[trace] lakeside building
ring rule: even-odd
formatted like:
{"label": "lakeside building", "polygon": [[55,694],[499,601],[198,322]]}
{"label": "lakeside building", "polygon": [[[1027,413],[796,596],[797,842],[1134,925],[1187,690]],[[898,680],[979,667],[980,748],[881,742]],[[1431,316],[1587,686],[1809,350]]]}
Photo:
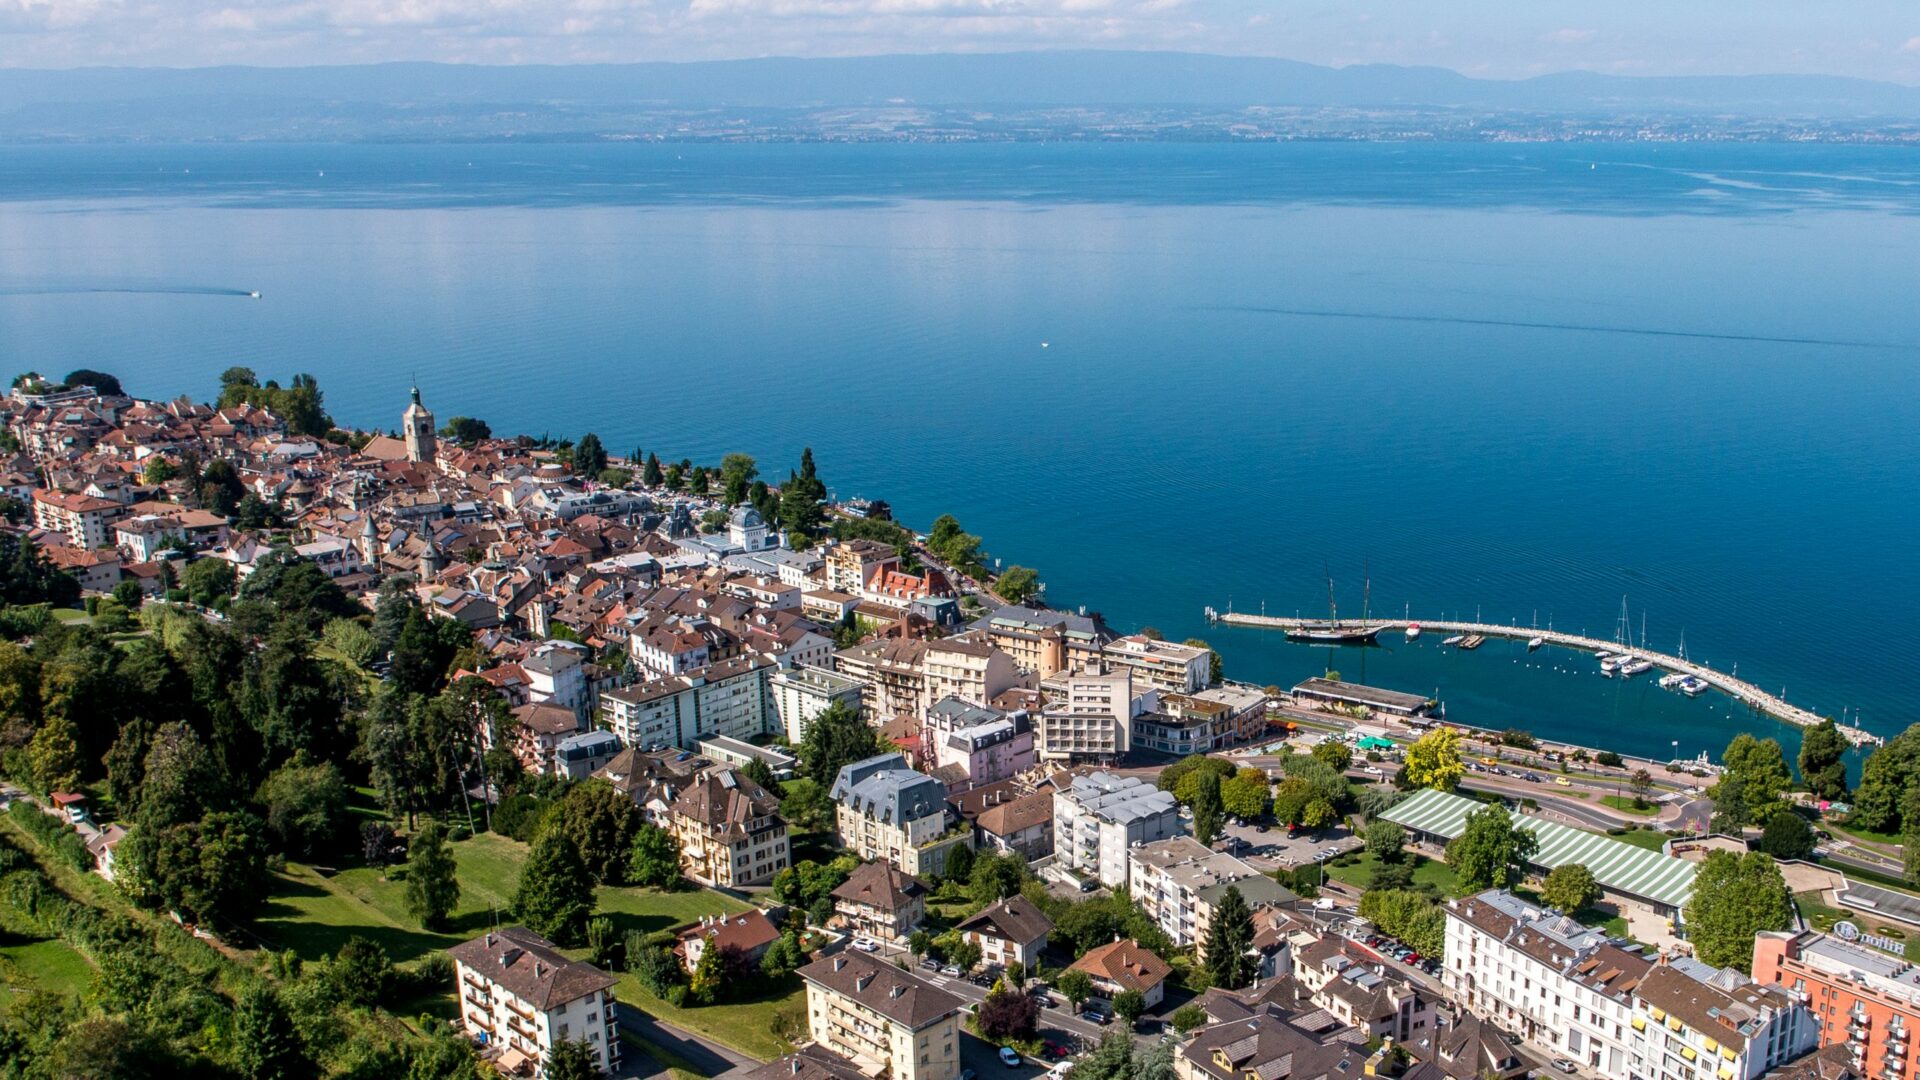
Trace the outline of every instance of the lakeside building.
{"label": "lakeside building", "polygon": [[1064,671],[1098,673],[1102,668],[1102,648],[1116,637],[1097,617],[1021,606],[1003,607],[972,623],[970,630],[1011,657],[1018,671],[1046,679]]}
{"label": "lakeside building", "polygon": [[1436,704],[1433,700],[1424,696],[1366,686],[1359,684],[1316,677],[1308,679],[1295,686],[1291,692],[1295,697],[1381,712],[1401,717],[1422,717]]}
{"label": "lakeside building", "polygon": [[483,1055],[509,1075],[529,1067],[541,1075],[553,1046],[560,1041],[585,1042],[601,1072],[612,1070],[620,1061],[619,1029],[612,989],[617,980],[593,966],[566,958],[550,940],[517,925],[492,932],[449,949],[460,1006],[460,1022],[467,1035],[482,1044]]}
{"label": "lakeside building", "polygon": [[789,743],[796,746],[802,743],[812,720],[837,701],[858,713],[862,709],[864,684],[856,679],[824,668],[797,665],[791,668],[773,673],[769,681],[780,725]]}
{"label": "lakeside building", "polygon": [[[1639,847],[1608,836],[1549,821],[1536,816],[1515,815],[1514,826],[1532,832],[1539,842],[1529,866],[1541,874],[1563,864],[1577,863],[1590,869],[1606,896],[1676,921],[1691,896],[1697,865],[1689,861]],[[1466,817],[1487,805],[1457,794],[1428,789],[1414,793],[1380,816],[1407,828],[1417,842],[1440,848],[1463,831]]]}
{"label": "lakeside building", "polygon": [[826,587],[836,592],[857,596],[871,577],[877,572],[897,566],[900,561],[898,553],[892,546],[881,542],[863,539],[852,539],[831,544],[822,555]]}
{"label": "lakeside building", "polygon": [[959,1018],[966,1002],[889,963],[857,952],[843,952],[798,969],[807,986],[809,1033],[816,1043],[850,1061],[867,1077],[885,1074],[893,1080],[958,1080],[961,1073]]}
{"label": "lakeside building", "polygon": [[1132,673],[1122,671],[1111,674],[1074,674],[1059,676],[1048,686],[1059,686],[1059,697],[1040,711],[1036,727],[1036,750],[1040,758],[1049,762],[1066,763],[1084,762],[1111,763],[1131,749],[1134,716],[1152,707],[1154,695],[1135,696]]}
{"label": "lakeside building", "polygon": [[1492,890],[1447,902],[1442,986],[1456,1003],[1605,1076],[1627,1076],[1634,1052],[1631,1026],[1636,988],[1655,966],[1649,958],[1610,943],[1602,933],[1521,900],[1505,890]]}
{"label": "lakeside building", "polygon": [[1920,968],[1900,957],[1817,931],[1761,933],[1756,939],[1752,969],[1754,981],[1782,989],[1811,1010],[1821,1047],[1840,1049],[1860,1073],[1871,1080],[1908,1080],[1920,1066],[1910,1036],[1920,1028]]}
{"label": "lakeside building", "polygon": [[1129,880],[1130,855],[1134,848],[1181,834],[1184,830],[1174,796],[1136,777],[1120,777],[1102,771],[1075,777],[1068,787],[1056,791],[1053,797],[1054,849],[1059,865],[1091,875],[1105,885],[1120,886]]}
{"label": "lakeside building", "polygon": [[1110,672],[1125,670],[1130,673],[1139,684],[1168,692],[1191,694],[1209,685],[1212,654],[1210,649],[1132,635],[1116,639],[1101,646],[1101,656],[1104,669]]}
{"label": "lakeside building", "polygon": [[937,780],[909,767],[903,754],[889,752],[841,767],[829,794],[836,805],[836,837],[839,846],[866,860],[885,860],[911,876],[935,877],[944,872],[948,855],[955,846],[971,846],[971,828],[955,827],[955,818],[946,803],[946,788]]}
{"label": "lakeside building", "polygon": [[1298,897],[1258,870],[1231,855],[1215,851],[1190,836],[1181,835],[1141,845],[1130,850],[1128,884],[1131,898],[1179,947],[1194,946],[1196,963],[1205,963],[1212,912],[1229,888],[1237,888],[1250,909],[1256,910],[1296,902]]}

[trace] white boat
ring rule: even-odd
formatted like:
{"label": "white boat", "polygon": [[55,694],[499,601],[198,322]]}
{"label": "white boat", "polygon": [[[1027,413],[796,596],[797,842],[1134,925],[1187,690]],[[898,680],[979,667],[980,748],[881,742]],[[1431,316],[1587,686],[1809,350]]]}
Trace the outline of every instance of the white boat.
{"label": "white boat", "polygon": [[257,291],[249,291],[249,297],[255,299],[260,299],[261,293]]}
{"label": "white boat", "polygon": [[1529,652],[1536,651],[1542,647],[1545,643],[1544,637],[1536,636],[1527,641],[1527,648]]}
{"label": "white boat", "polygon": [[1620,665],[1619,671],[1623,676],[1632,677],[1650,670],[1654,667],[1653,662],[1640,658],[1633,658]]}
{"label": "white boat", "polygon": [[1687,675],[1679,685],[1680,691],[1690,697],[1698,696],[1710,689],[1710,685],[1704,680],[1696,676]]}
{"label": "white boat", "polygon": [[1678,690],[1689,676],[1682,673],[1670,673],[1660,678],[1657,683],[1660,688],[1670,690]]}
{"label": "white boat", "polygon": [[1622,655],[1609,655],[1600,661],[1600,667],[1602,674],[1610,676],[1615,672],[1626,662],[1631,658],[1623,653]]}
{"label": "white boat", "polygon": [[1422,627],[1417,623],[1409,623],[1405,630],[1405,639],[1411,641],[1416,640],[1422,635]]}
{"label": "white boat", "polygon": [[1465,640],[1465,635],[1453,635],[1443,640],[1443,645],[1450,646],[1456,646]]}

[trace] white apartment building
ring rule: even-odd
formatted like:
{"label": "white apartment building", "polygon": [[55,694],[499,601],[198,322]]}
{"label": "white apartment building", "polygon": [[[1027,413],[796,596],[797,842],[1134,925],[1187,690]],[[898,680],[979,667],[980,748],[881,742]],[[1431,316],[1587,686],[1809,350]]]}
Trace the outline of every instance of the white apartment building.
{"label": "white apartment building", "polygon": [[862,706],[862,683],[858,680],[817,667],[797,665],[789,669],[773,673],[769,679],[780,726],[789,742],[796,746],[802,742],[811,721],[837,700],[858,713]]}
{"label": "white apartment building", "polygon": [[528,677],[528,698],[530,702],[553,704],[573,711],[583,724],[591,721],[593,701],[591,689],[584,667],[586,652],[585,647],[565,642],[550,642],[537,647],[531,655],[519,664]]}
{"label": "white apartment building", "polygon": [[1526,903],[1505,890],[1491,890],[1448,902],[1442,984],[1448,996],[1474,1013],[1605,1076],[1627,1077],[1631,1055],[1634,989],[1655,966],[1649,958],[1608,943],[1606,936],[1569,918]]}
{"label": "white apartment building", "polygon": [[847,951],[815,962],[798,970],[807,985],[809,1034],[816,1043],[854,1063],[863,1074],[901,1080],[957,1080],[961,1073],[959,1018],[966,1002],[889,963],[857,952]]}
{"label": "white apartment building", "polygon": [[1109,887],[1128,883],[1130,854],[1135,844],[1144,845],[1184,833],[1175,797],[1136,777],[1118,777],[1103,771],[1075,778],[1070,786],[1054,794],[1055,858],[1060,865],[1090,874]]}
{"label": "white apartment building", "polygon": [[1128,887],[1133,900],[1179,946],[1196,945],[1196,961],[1204,962],[1213,909],[1229,887],[1237,888],[1250,909],[1256,910],[1297,900],[1297,896],[1250,865],[1226,853],[1217,852],[1190,836],[1180,835],[1134,847],[1129,857]]}
{"label": "white apartment building", "polygon": [[971,846],[971,828],[955,826],[956,817],[945,802],[946,788],[938,780],[909,768],[903,754],[887,752],[842,767],[829,794],[836,804],[836,829],[839,846],[867,860],[884,860],[908,874],[928,879],[944,872],[948,853],[956,846]]}
{"label": "white apartment building", "polygon": [[513,1074],[531,1065],[535,1076],[544,1076],[548,1053],[561,1041],[585,1042],[602,1072],[611,1071],[620,1060],[619,1030],[611,989],[618,981],[595,967],[562,956],[552,942],[524,928],[515,926],[495,931],[451,948],[462,1026],[470,1037],[482,1043],[482,1053],[504,1073]]}
{"label": "white apartment building", "polygon": [[756,735],[777,733],[778,716],[769,689],[775,662],[753,654],[718,662],[681,676],[663,678],[602,694],[600,704],[601,722],[628,746],[640,748],[673,747],[692,750],[700,740],[718,735],[749,742]]}
{"label": "white apartment building", "polygon": [[1139,684],[1170,692],[1191,694],[1209,685],[1212,653],[1210,649],[1132,635],[1109,642],[1102,647],[1102,659],[1107,671],[1129,670]]}
{"label": "white apartment building", "polygon": [[956,639],[943,639],[929,643],[923,657],[924,669],[923,698],[918,712],[921,716],[936,703],[950,696],[983,703],[1020,684],[1012,657],[984,642]]}
{"label": "white apartment building", "polygon": [[1073,673],[1056,677],[1064,686],[1063,698],[1043,709],[1036,724],[1036,751],[1043,761],[1111,761],[1131,749],[1132,718],[1150,703],[1153,697],[1135,698],[1132,673],[1122,670],[1108,675]]}
{"label": "white apartment building", "polygon": [[90,549],[108,545],[113,541],[111,524],[125,509],[119,502],[87,495],[36,488],[33,494],[34,525],[44,530],[63,534],[71,546]]}
{"label": "white apartment building", "polygon": [[1756,983],[1734,968],[1718,969],[1689,957],[1656,964],[1635,989],[1634,1011],[1630,1023],[1632,1039],[1631,1076],[1646,1080],[1756,1080],[1771,1070],[1813,1051],[1819,1043],[1819,1023],[1812,1010],[1785,987]]}

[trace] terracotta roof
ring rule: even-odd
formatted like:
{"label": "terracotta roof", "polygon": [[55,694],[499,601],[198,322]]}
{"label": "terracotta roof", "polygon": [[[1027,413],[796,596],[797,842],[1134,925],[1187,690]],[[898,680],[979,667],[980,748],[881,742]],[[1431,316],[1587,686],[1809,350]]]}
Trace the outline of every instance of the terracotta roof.
{"label": "terracotta roof", "polygon": [[886,910],[898,910],[916,897],[926,895],[927,887],[916,878],[883,861],[862,863],[851,873],[846,881],[830,893],[833,898],[868,905]]}
{"label": "terracotta roof", "polygon": [[723,949],[732,948],[749,955],[779,939],[780,931],[762,911],[754,910],[742,914],[725,916],[681,931],[678,936],[684,950],[684,943],[695,938],[704,938],[708,946]]}
{"label": "terracotta roof", "polygon": [[1024,945],[1042,940],[1053,929],[1053,923],[1028,900],[1019,895],[999,901],[956,925],[956,930],[986,933]]}
{"label": "terracotta roof", "polygon": [[451,957],[543,1012],[616,985],[617,980],[591,965],[565,958],[552,942],[523,927],[514,926],[472,939],[449,950]]}
{"label": "terracotta roof", "polygon": [[858,1000],[861,1005],[912,1030],[918,1030],[960,1011],[965,1003],[960,999],[890,964],[862,954],[841,953],[815,962],[799,969],[799,974],[809,982],[835,994]]}
{"label": "terracotta roof", "polygon": [[1128,989],[1144,991],[1162,982],[1172,971],[1168,964],[1133,940],[1129,939],[1097,947],[1082,955],[1071,967]]}

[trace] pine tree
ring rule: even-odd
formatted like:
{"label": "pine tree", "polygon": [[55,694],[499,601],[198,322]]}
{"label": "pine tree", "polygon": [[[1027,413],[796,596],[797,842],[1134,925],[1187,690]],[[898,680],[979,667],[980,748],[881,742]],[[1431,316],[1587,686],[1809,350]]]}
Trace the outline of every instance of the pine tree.
{"label": "pine tree", "polygon": [[234,1008],[232,1033],[234,1064],[238,1071],[251,1080],[290,1080],[308,1071],[291,1018],[273,990],[264,984],[255,984],[241,993]]}
{"label": "pine tree", "polygon": [[594,1060],[592,1049],[585,1040],[571,1040],[563,1039],[554,1043],[541,1074],[547,1080],[596,1080],[601,1074],[600,1068]]}
{"label": "pine tree", "polygon": [[1229,886],[1214,908],[1209,927],[1206,954],[1206,965],[1214,986],[1229,990],[1243,988],[1252,982],[1257,970],[1254,960],[1248,954],[1253,942],[1254,932],[1250,908],[1236,886]]}
{"label": "pine tree", "polygon": [[645,460],[642,477],[642,481],[645,486],[651,488],[657,488],[664,483],[664,473],[659,459],[656,454],[649,454]]}
{"label": "pine tree", "polygon": [[582,940],[594,902],[594,882],[571,839],[558,829],[543,834],[534,844],[525,862],[513,902],[515,913],[529,928],[563,946],[574,946]]}
{"label": "pine tree", "polygon": [[446,831],[438,821],[428,821],[410,841],[407,865],[405,900],[408,909],[426,929],[440,929],[457,903],[461,892],[454,855],[446,843]]}
{"label": "pine tree", "polygon": [[1206,770],[1197,774],[1196,792],[1191,805],[1193,820],[1193,835],[1201,844],[1210,846],[1222,834],[1223,802],[1220,790],[1220,777],[1217,772]]}

